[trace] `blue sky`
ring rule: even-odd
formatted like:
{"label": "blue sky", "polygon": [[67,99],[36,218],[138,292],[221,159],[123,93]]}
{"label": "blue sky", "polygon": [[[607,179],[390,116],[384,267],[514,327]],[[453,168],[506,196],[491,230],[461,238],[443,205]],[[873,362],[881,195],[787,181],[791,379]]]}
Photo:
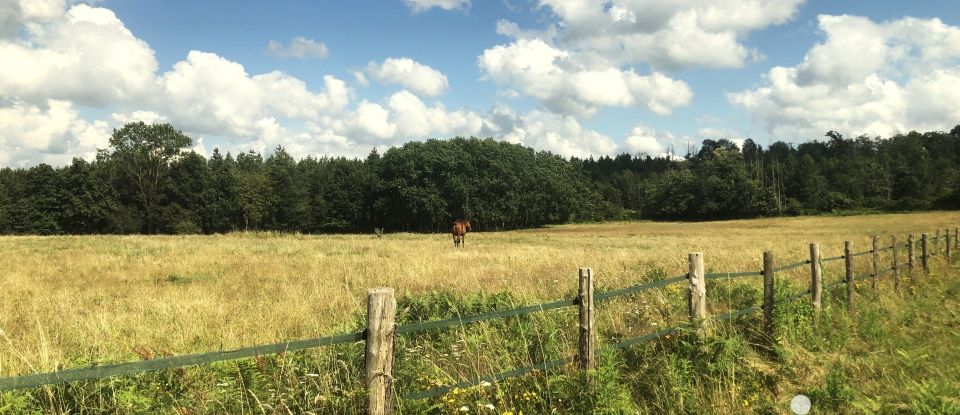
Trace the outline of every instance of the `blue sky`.
{"label": "blue sky", "polygon": [[197,152],[254,150],[268,152],[280,144],[298,156],[361,156],[372,150],[432,137],[488,136],[566,155],[585,156],[626,152],[658,155],[704,138],[754,139],[764,145],[779,139],[795,142],[818,138],[831,129],[854,135],[882,136],[912,130],[948,130],[960,121],[960,12],[950,1],[884,2],[773,0],[658,2],[639,0],[385,0],[373,2],[301,1],[267,2],[141,0],[66,1],[62,0],[0,0],[0,165],[64,164],[74,156],[91,157],[113,130],[128,121],[169,122],[195,139]]}

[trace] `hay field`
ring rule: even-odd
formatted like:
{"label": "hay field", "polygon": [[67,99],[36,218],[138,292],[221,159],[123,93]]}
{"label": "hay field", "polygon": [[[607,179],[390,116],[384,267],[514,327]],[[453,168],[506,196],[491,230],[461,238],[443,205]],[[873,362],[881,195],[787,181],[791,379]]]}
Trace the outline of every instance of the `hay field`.
{"label": "hay field", "polygon": [[393,286],[401,296],[439,289],[458,293],[508,291],[532,302],[558,298],[575,292],[577,266],[592,266],[600,287],[621,287],[640,281],[654,268],[673,276],[686,270],[686,252],[704,251],[708,271],[759,270],[762,250],[774,250],[780,264],[806,258],[808,242],[820,242],[823,256],[840,255],[844,239],[852,240],[856,251],[869,249],[869,235],[900,235],[960,224],[960,211],[841,217],[806,217],[695,223],[662,223],[636,222],[572,225],[521,231],[467,234],[465,249],[454,249],[448,234],[334,235],[288,235],[249,233],[208,236],[100,236],[0,237],[2,295],[0,299],[0,372],[1,376],[134,359],[145,349],[174,354],[209,351],[341,332],[363,310],[367,287]]}

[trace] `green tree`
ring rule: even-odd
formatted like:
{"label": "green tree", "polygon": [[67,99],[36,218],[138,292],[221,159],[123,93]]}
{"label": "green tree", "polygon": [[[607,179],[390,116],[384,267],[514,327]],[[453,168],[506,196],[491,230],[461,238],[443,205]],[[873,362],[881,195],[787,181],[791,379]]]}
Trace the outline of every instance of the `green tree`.
{"label": "green tree", "polygon": [[232,180],[233,186],[232,192],[234,196],[234,201],[241,218],[241,224],[244,230],[260,229],[271,202],[271,194],[269,190],[269,178],[265,171],[262,156],[250,150],[250,152],[239,154],[236,159],[237,168],[233,170],[234,176]]}
{"label": "green tree", "polygon": [[114,131],[109,141],[112,148],[111,158],[115,161],[120,175],[120,182],[130,190],[143,213],[144,221],[144,230],[147,234],[156,232],[157,208],[162,199],[162,190],[167,186],[170,162],[177,158],[191,143],[191,139],[167,123],[148,125],[142,122],[129,123]]}
{"label": "green tree", "polygon": [[299,231],[303,229],[303,225],[306,218],[307,203],[303,180],[300,176],[296,161],[289,155],[283,147],[278,146],[270,157],[265,162],[266,173],[269,179],[270,196],[267,217],[267,228],[276,230]]}
{"label": "green tree", "polygon": [[101,167],[101,163],[96,162],[92,163],[75,157],[70,165],[60,171],[63,201],[61,225],[64,232],[86,234],[106,232],[110,227],[112,218],[120,207],[116,191],[111,184],[111,180],[108,169]]}

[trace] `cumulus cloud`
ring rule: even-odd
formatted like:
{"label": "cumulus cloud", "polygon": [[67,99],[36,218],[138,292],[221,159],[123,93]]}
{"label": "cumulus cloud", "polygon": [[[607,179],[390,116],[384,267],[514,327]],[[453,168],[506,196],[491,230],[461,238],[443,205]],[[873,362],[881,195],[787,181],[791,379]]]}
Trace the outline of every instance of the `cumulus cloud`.
{"label": "cumulus cloud", "polygon": [[409,7],[414,14],[424,12],[434,7],[446,10],[464,9],[469,8],[471,4],[471,0],[404,0],[406,5]]}
{"label": "cumulus cloud", "polygon": [[584,157],[613,154],[617,149],[617,145],[608,136],[584,127],[573,117],[536,109],[521,114],[505,106],[496,106],[488,114],[481,133],[484,137],[489,136],[515,143],[533,147],[540,150],[547,150],[565,156]]}
{"label": "cumulus cloud", "polygon": [[324,58],[329,55],[329,51],[326,45],[321,42],[317,42],[312,39],[301,37],[295,37],[288,45],[272,40],[268,42],[267,53],[273,56],[284,58],[296,58],[300,59],[315,58]]}
{"label": "cumulus cloud", "polygon": [[111,102],[136,100],[148,92],[153,84],[157,63],[152,49],[144,42],[136,38],[110,10],[79,4],[60,14],[45,9],[49,2],[21,2],[18,14],[11,15],[10,9],[4,8],[8,15],[0,19],[18,19],[27,28],[25,36],[0,39],[0,84],[3,95],[16,97],[34,104],[43,104],[49,99],[68,100],[82,105],[103,106]]}
{"label": "cumulus cloud", "polygon": [[552,46],[540,39],[520,39],[508,45],[500,45],[487,49],[478,59],[478,64],[488,78],[501,85],[510,86],[525,95],[537,98],[551,111],[571,115],[590,115],[602,106],[614,106],[625,107],[642,106],[659,115],[669,115],[674,108],[688,104],[693,96],[688,85],[682,81],[672,79],[660,73],[641,75],[630,69],[624,70],[612,67],[594,68],[579,65],[571,59],[569,53]]}
{"label": "cumulus cloud", "polygon": [[115,125],[121,125],[133,122],[143,122],[147,124],[153,124],[166,122],[167,118],[159,113],[152,111],[146,111],[138,110],[126,113],[115,113],[111,114],[111,119]]}
{"label": "cumulus cloud", "polygon": [[158,98],[160,108],[173,119],[182,124],[184,129],[211,134],[229,134],[245,137],[252,137],[265,132],[264,127],[277,118],[312,119],[324,114],[339,111],[349,103],[349,90],[345,82],[330,75],[324,77],[325,89],[318,93],[309,91],[304,82],[278,71],[250,76],[240,64],[211,53],[190,51],[186,60],[176,63],[171,70],[163,74],[158,80],[161,91]]}
{"label": "cumulus cloud", "polygon": [[366,69],[372,78],[382,83],[397,83],[418,94],[431,97],[441,95],[448,87],[448,81],[446,75],[431,67],[415,61],[409,58],[388,58],[380,64],[371,62]]}
{"label": "cumulus cloud", "polygon": [[753,120],[774,136],[789,139],[806,139],[818,137],[828,130],[837,130],[849,135],[885,136],[911,130],[942,130],[954,125],[960,117],[960,27],[947,25],[938,19],[905,18],[878,24],[864,17],[823,15],[818,20],[826,39],[810,49],[801,63],[792,67],[774,67],[766,74],[764,84],[758,88],[729,94],[727,99],[749,111]]}
{"label": "cumulus cloud", "polygon": [[6,106],[0,107],[0,159],[0,165],[27,166],[42,162],[54,165],[66,164],[74,157],[91,158],[95,156],[97,148],[106,148],[110,134],[110,130],[106,122],[100,121],[89,122],[81,119],[78,112],[70,102],[59,100],[49,100],[39,106],[23,102],[13,102]]}
{"label": "cumulus cloud", "polygon": [[[762,60],[762,53],[744,46],[743,40],[750,32],[785,22],[792,18],[802,0],[691,0],[668,2],[655,2],[636,0],[538,0],[538,8],[550,11],[554,20],[542,30],[523,28],[513,22],[501,20],[496,23],[496,33],[512,38],[513,42],[487,48],[478,59],[478,64],[486,77],[501,86],[540,100],[549,110],[569,115],[590,115],[603,106],[644,107],[658,115],[670,115],[675,107],[688,105],[693,96],[688,85],[665,74],[669,71],[695,67],[718,68],[743,66],[746,62]],[[649,74],[638,73],[636,67],[650,68]]]}
{"label": "cumulus cloud", "polygon": [[695,0],[667,2],[655,2],[630,0],[597,1],[587,0],[539,0],[540,6],[549,8],[559,19],[562,27],[561,40],[567,48],[590,59],[611,62],[617,64],[647,63],[656,68],[669,69],[688,67],[740,67],[753,52],[742,44],[743,37],[749,32],[785,22],[792,18],[802,0]]}
{"label": "cumulus cloud", "polygon": [[[500,105],[486,111],[447,108],[440,102],[425,103],[421,97],[437,97],[449,88],[445,74],[408,58],[391,58],[368,65],[365,73],[378,82],[400,84],[404,89],[382,99],[351,102],[353,92],[344,80],[328,75],[323,78],[323,84],[310,89],[305,82],[280,71],[252,74],[241,64],[212,53],[193,51],[164,71],[160,72],[151,47],[133,35],[110,10],[78,3],[68,8],[63,1],[26,1],[0,0],[0,22],[12,22],[16,30],[0,32],[0,60],[22,64],[0,66],[0,165],[65,164],[74,156],[89,158],[107,145],[111,129],[128,122],[169,122],[195,138],[195,150],[204,154],[214,141],[234,151],[249,149],[264,152],[281,145],[298,157],[314,154],[362,156],[374,147],[396,145],[412,139],[459,136],[488,136],[570,156],[610,154],[619,148],[611,139],[580,124],[574,116],[540,109],[520,113]],[[532,69],[504,64],[497,70],[492,59],[489,74],[500,82],[523,83],[513,95],[535,91],[546,100],[584,114],[601,105],[644,106],[661,114],[689,100],[689,88],[660,74],[640,75],[631,70],[579,67],[562,59],[563,52],[544,44],[543,51],[559,59],[534,57]],[[107,108],[106,120],[87,121],[82,115],[84,107]],[[541,93],[531,80],[540,72],[552,76]],[[277,49],[296,55],[296,40]],[[364,71],[352,74],[358,86],[367,84]],[[559,82],[573,84],[572,92],[563,92]]]}
{"label": "cumulus cloud", "polygon": [[643,154],[651,156],[660,156],[666,154],[667,149],[662,142],[668,140],[672,140],[672,136],[664,137],[659,137],[656,131],[644,125],[636,125],[626,136],[625,141],[625,146],[632,154]]}

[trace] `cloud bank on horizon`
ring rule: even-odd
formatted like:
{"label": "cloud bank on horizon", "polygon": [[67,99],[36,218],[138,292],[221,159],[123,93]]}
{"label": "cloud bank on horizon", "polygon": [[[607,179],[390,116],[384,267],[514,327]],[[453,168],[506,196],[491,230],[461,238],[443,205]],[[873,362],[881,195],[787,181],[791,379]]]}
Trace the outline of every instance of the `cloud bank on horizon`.
{"label": "cloud bank on horizon", "polygon": [[[445,62],[437,56],[371,51],[363,58],[328,71],[324,65],[341,51],[314,33],[272,39],[260,47],[264,57],[312,65],[323,74],[315,79],[301,79],[280,68],[255,72],[247,68],[268,66],[271,61],[242,62],[186,44],[187,52],[166,68],[161,67],[156,50],[127,26],[107,4],[56,0],[0,0],[0,166],[61,165],[76,157],[92,158],[98,148],[105,148],[112,129],[130,121],[169,122],[195,138],[197,151],[206,152],[214,146],[234,152],[249,149],[266,152],[280,145],[296,156],[363,156],[370,151],[430,137],[487,136],[569,156],[582,157],[627,152],[661,155],[700,137],[742,139],[748,133],[793,141],[817,138],[828,130],[881,136],[913,130],[947,129],[960,121],[960,29],[937,18],[901,17],[880,22],[864,16],[819,14],[815,22],[818,37],[792,65],[766,64],[766,51],[750,42],[750,35],[795,22],[804,0],[691,0],[677,3],[634,0],[539,0],[528,6],[510,6],[546,18],[525,24],[497,16],[489,30],[504,40],[474,51],[463,71],[483,88],[496,90],[497,99],[456,108],[444,104],[469,86],[452,81],[461,74],[441,71]],[[467,20],[479,5],[463,0],[401,0],[410,13],[395,19],[414,19],[455,14]],[[750,67],[761,68],[749,88],[727,91],[723,85],[704,87],[698,76],[719,78]],[[714,94],[724,98],[691,114],[707,124],[691,131],[672,131],[651,124],[683,124],[699,97]],[[632,114],[618,132],[592,127],[605,112],[620,110]],[[728,123],[711,114],[724,111],[736,113],[742,123]]]}

